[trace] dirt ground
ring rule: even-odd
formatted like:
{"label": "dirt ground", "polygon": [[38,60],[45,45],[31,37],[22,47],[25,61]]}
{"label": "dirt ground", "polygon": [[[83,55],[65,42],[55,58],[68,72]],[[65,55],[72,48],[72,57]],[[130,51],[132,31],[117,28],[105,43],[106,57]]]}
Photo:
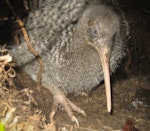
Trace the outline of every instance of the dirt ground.
{"label": "dirt ground", "polygon": [[[75,124],[71,122],[64,110],[60,107],[55,117],[55,123],[57,130],[62,131],[125,131],[150,131],[150,8],[144,3],[138,1],[136,6],[135,0],[131,0],[133,2],[127,1],[124,3],[120,2],[121,9],[124,11],[130,26],[130,31],[131,36],[128,43],[127,53],[127,57],[123,61],[121,66],[111,78],[112,86],[113,106],[113,110],[111,114],[107,113],[105,95],[105,91],[103,83],[97,87],[87,96],[80,96],[68,95],[68,98],[77,105],[83,109],[86,113],[86,117],[76,114],[74,115],[78,118],[80,126],[78,129]],[[36,85],[25,73],[18,71],[15,80],[16,85],[18,88],[12,90],[20,91],[27,88],[33,91],[32,96],[35,102],[30,105],[31,107],[30,114],[34,114],[36,109],[40,110],[42,115],[46,117],[45,123],[49,123],[49,117],[51,109],[52,99],[50,92],[43,88],[39,91],[36,87]],[[26,96],[21,99],[26,100]],[[29,113],[25,111],[26,115]]]}

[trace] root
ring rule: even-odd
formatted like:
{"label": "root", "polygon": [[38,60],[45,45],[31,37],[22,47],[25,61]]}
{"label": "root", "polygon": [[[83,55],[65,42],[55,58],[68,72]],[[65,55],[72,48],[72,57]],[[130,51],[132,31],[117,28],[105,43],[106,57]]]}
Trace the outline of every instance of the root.
{"label": "root", "polygon": [[40,65],[40,69],[37,76],[37,88],[40,89],[41,85],[42,74],[44,69],[44,65],[42,60],[38,52],[34,50],[34,49],[31,43],[27,32],[25,28],[24,24],[20,18],[18,18],[12,6],[9,1],[10,0],[5,0],[5,1],[11,10],[17,22],[20,27],[25,40],[27,44],[28,49],[37,59]]}

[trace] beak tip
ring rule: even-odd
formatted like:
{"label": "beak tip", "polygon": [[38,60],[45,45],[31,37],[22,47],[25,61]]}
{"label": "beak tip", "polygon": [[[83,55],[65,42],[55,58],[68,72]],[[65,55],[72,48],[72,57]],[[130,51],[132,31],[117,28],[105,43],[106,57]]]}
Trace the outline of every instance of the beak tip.
{"label": "beak tip", "polygon": [[108,109],[108,113],[112,112],[111,111],[111,109]]}
{"label": "beak tip", "polygon": [[111,106],[111,104],[107,106],[107,111],[110,113],[112,111]]}

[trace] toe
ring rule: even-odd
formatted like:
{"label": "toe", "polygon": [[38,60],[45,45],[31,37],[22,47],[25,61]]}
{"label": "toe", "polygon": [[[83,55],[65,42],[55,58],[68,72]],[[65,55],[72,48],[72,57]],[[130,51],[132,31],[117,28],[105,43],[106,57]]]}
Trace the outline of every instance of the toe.
{"label": "toe", "polygon": [[83,115],[84,116],[86,116],[86,113],[80,108],[73,103],[69,100],[68,101],[68,102],[70,106],[73,111]]}
{"label": "toe", "polygon": [[77,126],[78,127],[79,127],[79,123],[77,119],[74,115],[73,112],[76,112],[85,116],[86,116],[85,112],[82,110],[68,99],[66,97],[62,91],[61,90],[57,90],[57,92],[56,90],[54,94],[53,92],[53,100],[52,111],[50,117],[50,118],[52,121],[55,114],[57,111],[59,105],[61,105],[64,109],[73,122],[75,122]]}

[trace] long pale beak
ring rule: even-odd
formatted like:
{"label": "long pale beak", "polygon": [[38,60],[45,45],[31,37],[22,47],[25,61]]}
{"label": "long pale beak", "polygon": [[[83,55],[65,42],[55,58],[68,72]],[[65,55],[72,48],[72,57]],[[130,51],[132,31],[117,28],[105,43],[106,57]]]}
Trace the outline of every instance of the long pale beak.
{"label": "long pale beak", "polygon": [[99,55],[102,66],[104,77],[105,89],[106,93],[107,107],[108,112],[111,112],[111,107],[112,109],[111,104],[111,92],[110,77],[109,62],[110,54],[110,50],[108,49],[100,49],[98,48],[97,50]]}

